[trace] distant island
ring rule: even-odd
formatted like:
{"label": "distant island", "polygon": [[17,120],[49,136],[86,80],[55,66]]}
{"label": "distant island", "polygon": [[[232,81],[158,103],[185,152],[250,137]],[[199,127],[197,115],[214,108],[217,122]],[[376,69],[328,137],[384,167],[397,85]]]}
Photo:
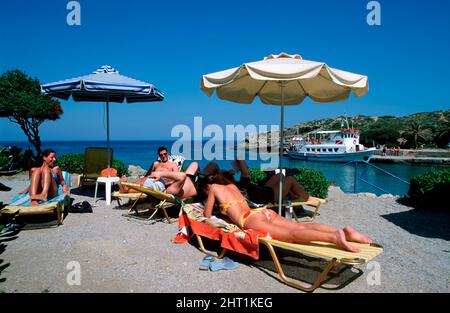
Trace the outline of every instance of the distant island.
{"label": "distant island", "polygon": [[[294,125],[285,129],[284,143],[288,146],[294,137],[300,137],[316,131],[327,131],[338,130],[342,128],[347,128],[347,120],[350,128],[361,130],[361,137],[360,142],[368,147],[377,147],[385,145],[390,146],[399,146],[403,149],[411,149],[426,148],[430,149],[443,148],[448,148],[450,140],[450,110],[445,111],[423,112],[402,117],[392,116],[382,116],[376,117],[360,115],[352,117],[339,116],[335,118],[328,118],[310,121]],[[236,146],[236,149],[254,150],[265,149],[274,151],[278,150],[279,140],[279,132],[266,132],[262,133],[256,133],[247,135],[245,139]]]}

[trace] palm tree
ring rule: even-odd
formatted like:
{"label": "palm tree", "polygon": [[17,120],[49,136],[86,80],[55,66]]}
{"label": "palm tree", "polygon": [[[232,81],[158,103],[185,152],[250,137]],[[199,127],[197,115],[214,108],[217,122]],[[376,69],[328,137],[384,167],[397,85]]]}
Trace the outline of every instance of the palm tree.
{"label": "palm tree", "polygon": [[441,147],[447,147],[449,143],[450,139],[450,121],[445,117],[444,112],[440,112],[439,123],[440,121],[439,126],[434,133],[434,140],[437,145]]}
{"label": "palm tree", "polygon": [[412,143],[414,149],[417,149],[419,142],[428,142],[432,135],[432,131],[429,127],[425,127],[415,121],[412,121],[407,125],[402,133],[402,137],[407,137],[411,139]]}

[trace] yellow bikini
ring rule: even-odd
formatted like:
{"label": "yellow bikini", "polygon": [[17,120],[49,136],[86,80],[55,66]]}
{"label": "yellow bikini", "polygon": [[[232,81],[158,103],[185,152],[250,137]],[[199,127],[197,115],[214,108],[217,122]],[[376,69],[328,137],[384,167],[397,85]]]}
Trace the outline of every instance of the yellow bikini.
{"label": "yellow bikini", "polygon": [[[272,211],[266,208],[256,208],[258,209],[253,209],[248,211],[244,213],[239,222],[239,226],[244,229],[245,224],[250,217],[255,214],[262,214],[266,218],[268,222],[271,222],[275,216]],[[228,208],[232,206],[237,204],[246,203],[246,200],[233,200],[221,204],[219,205],[222,214],[227,215]]]}
{"label": "yellow bikini", "polygon": [[274,213],[270,210],[266,208],[256,208],[258,209],[254,209],[250,210],[243,214],[240,221],[240,227],[243,228],[244,228],[245,224],[250,217],[256,214],[261,214],[265,217],[268,222],[271,222],[275,217]]}

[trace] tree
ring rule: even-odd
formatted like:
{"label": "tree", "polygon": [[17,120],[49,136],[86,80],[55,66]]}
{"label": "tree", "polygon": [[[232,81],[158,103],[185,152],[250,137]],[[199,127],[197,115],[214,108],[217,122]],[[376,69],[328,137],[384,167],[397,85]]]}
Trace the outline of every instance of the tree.
{"label": "tree", "polygon": [[438,147],[445,148],[447,148],[450,141],[450,123],[448,119],[445,116],[444,112],[440,112],[440,115],[438,125],[434,132],[433,137],[434,135],[434,141]]}
{"label": "tree", "polygon": [[381,119],[376,122],[370,125],[362,131],[361,138],[361,143],[367,146],[374,144],[393,146],[397,145],[397,140],[400,136],[401,126],[394,122],[387,120],[383,120]]}
{"label": "tree", "polygon": [[417,148],[420,142],[421,143],[425,143],[430,141],[432,134],[431,128],[425,127],[416,121],[412,121],[407,125],[402,133],[402,136],[407,138],[411,140],[413,148]]}
{"label": "tree", "polygon": [[41,140],[39,134],[39,128],[41,124],[47,120],[57,120],[63,112],[60,103],[49,96],[42,95],[39,81],[29,77],[24,73],[19,70],[6,71],[1,77],[0,75],[0,117],[8,118],[12,122],[17,123],[21,128],[27,137],[29,141],[34,147],[39,157],[41,154]]}

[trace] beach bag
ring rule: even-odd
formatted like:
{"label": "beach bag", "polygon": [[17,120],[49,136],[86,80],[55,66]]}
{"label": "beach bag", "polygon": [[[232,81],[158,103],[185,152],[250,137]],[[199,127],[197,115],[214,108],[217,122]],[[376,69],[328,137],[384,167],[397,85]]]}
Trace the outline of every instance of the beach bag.
{"label": "beach bag", "polygon": [[70,206],[69,211],[71,213],[91,213],[93,212],[91,204],[87,201],[83,201],[72,205]]}

